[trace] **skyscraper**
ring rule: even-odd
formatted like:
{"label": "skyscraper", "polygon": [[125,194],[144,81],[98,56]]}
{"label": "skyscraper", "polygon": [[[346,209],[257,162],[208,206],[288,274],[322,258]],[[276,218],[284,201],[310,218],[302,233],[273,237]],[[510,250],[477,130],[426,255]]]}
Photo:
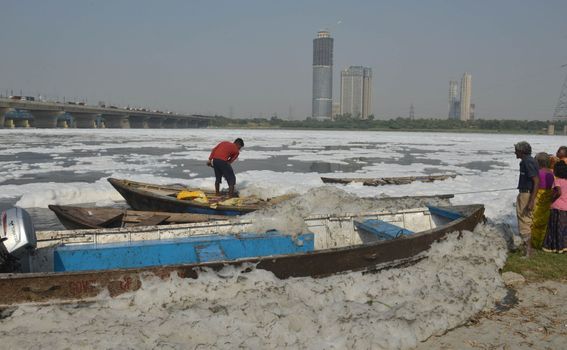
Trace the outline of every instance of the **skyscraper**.
{"label": "skyscraper", "polygon": [[448,114],[448,118],[451,119],[458,119],[459,117],[459,106],[458,85],[458,81],[451,80],[450,82],[449,80],[449,87]]}
{"label": "skyscraper", "polygon": [[372,112],[372,72],[371,68],[359,66],[351,66],[347,69],[341,71],[341,97],[340,110],[342,115],[349,114],[353,117],[357,118],[366,119]]}
{"label": "skyscraper", "polygon": [[312,117],[319,119],[329,119],[332,115],[332,76],[333,54],[333,39],[328,31],[319,31],[316,38],[313,41],[313,86],[312,109]]}
{"label": "skyscraper", "polygon": [[471,114],[471,100],[472,88],[471,84],[472,76],[468,73],[464,73],[464,74],[461,80],[460,103],[460,121],[466,121],[470,120]]}

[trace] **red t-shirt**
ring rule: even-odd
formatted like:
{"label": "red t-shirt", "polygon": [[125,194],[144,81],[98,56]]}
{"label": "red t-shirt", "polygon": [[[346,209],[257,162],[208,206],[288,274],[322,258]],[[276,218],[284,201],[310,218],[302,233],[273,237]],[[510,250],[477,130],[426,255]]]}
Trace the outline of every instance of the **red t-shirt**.
{"label": "red t-shirt", "polygon": [[220,159],[231,163],[236,160],[239,154],[239,148],[235,143],[227,141],[223,141],[218,144],[212,151],[209,157],[209,160],[214,159]]}

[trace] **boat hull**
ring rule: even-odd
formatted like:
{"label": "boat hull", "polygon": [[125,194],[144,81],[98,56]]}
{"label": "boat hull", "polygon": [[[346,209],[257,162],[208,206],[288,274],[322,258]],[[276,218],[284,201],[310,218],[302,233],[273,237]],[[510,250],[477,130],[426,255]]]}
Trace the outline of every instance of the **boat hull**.
{"label": "boat hull", "polygon": [[[202,204],[187,200],[178,200],[173,194],[183,190],[182,188],[176,188],[165,186],[160,186],[124,180],[109,178],[108,180],[112,185],[122,196],[131,207],[136,210],[153,211],[180,213],[189,213],[232,216],[246,214],[286,199],[291,198],[290,196],[283,196],[270,201],[263,201],[256,205],[237,206],[215,205]],[[212,198],[216,197],[213,192],[205,193]],[[169,194],[165,194],[167,190],[171,190]],[[163,193],[156,193],[156,191],[162,191]],[[196,189],[188,189],[193,192]]]}
{"label": "boat hull", "polygon": [[139,211],[116,208],[96,207],[81,207],[71,206],[49,205],[49,207],[56,215],[64,227],[71,230],[80,229],[89,229],[112,228],[135,226],[169,225],[174,224],[203,222],[226,219],[226,216],[220,215],[212,215],[189,213],[175,213],[152,211]]}
{"label": "boat hull", "polygon": [[156,276],[165,280],[175,276],[186,278],[198,278],[199,272],[206,268],[219,270],[227,266],[235,266],[245,270],[260,269],[270,271],[277,277],[283,279],[291,277],[322,277],[352,271],[370,271],[384,269],[414,263],[423,258],[422,253],[431,247],[432,243],[443,238],[450,232],[467,230],[472,231],[484,218],[484,207],[480,205],[470,205],[463,209],[463,217],[443,226],[402,238],[354,246],[319,250],[311,253],[305,253],[244,259],[239,260],[131,269],[122,269],[102,271],[72,272],[51,272],[20,274],[0,274],[0,294],[2,307],[22,303],[37,302],[66,301],[93,298],[105,290],[113,297],[128,292],[139,290],[145,276]]}

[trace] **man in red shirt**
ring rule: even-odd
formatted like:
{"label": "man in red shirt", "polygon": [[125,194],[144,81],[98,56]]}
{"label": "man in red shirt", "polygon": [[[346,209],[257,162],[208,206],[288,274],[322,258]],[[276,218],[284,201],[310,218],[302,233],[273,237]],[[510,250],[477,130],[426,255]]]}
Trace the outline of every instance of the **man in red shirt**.
{"label": "man in red shirt", "polygon": [[211,152],[207,165],[213,167],[214,169],[216,181],[215,182],[215,186],[216,196],[220,195],[220,185],[223,176],[226,180],[229,187],[229,196],[234,198],[234,190],[236,179],[234,172],[231,165],[237,158],[242,147],[244,147],[244,143],[241,138],[237,138],[234,142],[224,141],[215,146]]}

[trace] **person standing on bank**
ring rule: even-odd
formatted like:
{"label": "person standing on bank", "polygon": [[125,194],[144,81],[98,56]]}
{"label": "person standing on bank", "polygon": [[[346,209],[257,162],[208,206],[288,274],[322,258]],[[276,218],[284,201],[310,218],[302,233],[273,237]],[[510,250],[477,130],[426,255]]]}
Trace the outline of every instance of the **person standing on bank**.
{"label": "person standing on bank", "polygon": [[215,174],[215,192],[218,197],[220,194],[220,185],[222,181],[222,177],[224,177],[229,187],[229,197],[234,197],[234,191],[236,180],[236,178],[233,170],[231,164],[238,158],[241,148],[244,147],[244,143],[241,138],[237,138],[234,142],[223,141],[213,148],[207,162],[208,166],[213,167]]}
{"label": "person standing on bank", "polygon": [[517,197],[516,206],[516,211],[517,215],[519,232],[526,245],[526,255],[531,256],[531,236],[532,214],[535,205],[535,201],[539,185],[539,168],[537,163],[531,155],[532,151],[530,144],[524,141],[514,144],[516,158],[521,160],[519,165],[520,169],[518,188],[519,192]]}

